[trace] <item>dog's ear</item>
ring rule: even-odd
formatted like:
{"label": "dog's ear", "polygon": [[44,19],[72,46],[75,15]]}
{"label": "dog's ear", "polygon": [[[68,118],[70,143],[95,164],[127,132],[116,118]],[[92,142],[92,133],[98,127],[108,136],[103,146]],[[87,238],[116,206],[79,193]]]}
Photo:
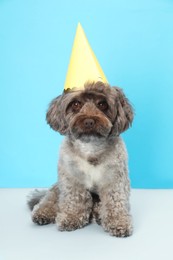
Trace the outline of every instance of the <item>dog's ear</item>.
{"label": "dog's ear", "polygon": [[65,134],[67,130],[67,125],[65,121],[63,107],[63,95],[61,95],[52,100],[52,101],[49,106],[46,116],[47,123],[51,126],[50,127],[56,131],[57,131],[61,134]]}
{"label": "dog's ear", "polygon": [[115,119],[113,124],[112,135],[116,134],[117,135],[118,135],[126,130],[131,126],[133,120],[134,112],[133,114],[133,109],[127,98],[121,89],[117,87],[112,87],[112,91],[115,99],[115,111],[116,109]]}

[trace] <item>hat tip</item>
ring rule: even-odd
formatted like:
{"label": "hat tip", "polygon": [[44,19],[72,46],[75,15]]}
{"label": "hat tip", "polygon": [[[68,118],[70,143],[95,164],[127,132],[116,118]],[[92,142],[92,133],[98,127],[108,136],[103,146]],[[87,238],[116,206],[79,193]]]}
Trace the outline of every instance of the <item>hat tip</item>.
{"label": "hat tip", "polygon": [[79,21],[77,26],[78,30],[80,28],[81,30],[82,26],[80,22]]}

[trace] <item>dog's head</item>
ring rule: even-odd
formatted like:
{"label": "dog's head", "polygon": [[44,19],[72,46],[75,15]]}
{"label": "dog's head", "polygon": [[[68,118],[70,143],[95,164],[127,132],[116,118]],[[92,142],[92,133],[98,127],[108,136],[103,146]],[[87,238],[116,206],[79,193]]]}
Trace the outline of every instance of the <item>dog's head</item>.
{"label": "dog's head", "polygon": [[48,110],[46,118],[48,123],[54,130],[59,132],[65,135],[72,135],[76,138],[81,138],[84,136],[92,136],[103,137],[116,136],[128,129],[132,122],[133,118],[133,110],[128,100],[124,95],[122,90],[116,87],[111,87],[107,84],[100,82],[95,83],[86,83],[83,90],[75,91],[70,90],[70,91],[65,92],[60,96],[59,96],[52,101]]}

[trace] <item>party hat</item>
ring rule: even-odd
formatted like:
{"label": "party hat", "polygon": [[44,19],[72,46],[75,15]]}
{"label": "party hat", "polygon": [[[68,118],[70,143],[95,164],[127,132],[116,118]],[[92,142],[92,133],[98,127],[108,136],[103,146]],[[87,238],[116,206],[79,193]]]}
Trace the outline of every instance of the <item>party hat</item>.
{"label": "party hat", "polygon": [[90,46],[83,29],[80,23],[79,23],[77,27],[76,33],[73,45],[70,61],[68,68],[64,89],[65,90],[76,88],[77,89],[83,89],[84,87],[85,82],[94,82],[101,81],[105,83],[109,83],[108,82],[100,65],[93,51]]}

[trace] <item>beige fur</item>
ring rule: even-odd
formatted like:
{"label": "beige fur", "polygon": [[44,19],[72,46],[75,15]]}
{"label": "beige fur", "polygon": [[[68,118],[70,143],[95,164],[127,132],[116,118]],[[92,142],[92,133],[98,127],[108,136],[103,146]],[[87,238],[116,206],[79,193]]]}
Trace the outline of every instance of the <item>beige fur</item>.
{"label": "beige fur", "polygon": [[40,196],[39,192],[30,198],[29,203],[32,213],[32,220],[41,225],[56,222],[59,230],[73,230],[83,227],[88,224],[94,219],[97,223],[102,225],[103,229],[114,236],[121,237],[132,235],[132,219],[130,213],[129,197],[130,193],[130,186],[128,177],[127,152],[124,144],[119,135],[131,125],[133,118],[133,111],[131,106],[122,91],[116,87],[111,88],[108,84],[98,83],[87,83],[82,91],[68,91],[52,101],[47,114],[47,121],[54,130],[66,136],[61,147],[58,168],[58,182],[49,190]]}

